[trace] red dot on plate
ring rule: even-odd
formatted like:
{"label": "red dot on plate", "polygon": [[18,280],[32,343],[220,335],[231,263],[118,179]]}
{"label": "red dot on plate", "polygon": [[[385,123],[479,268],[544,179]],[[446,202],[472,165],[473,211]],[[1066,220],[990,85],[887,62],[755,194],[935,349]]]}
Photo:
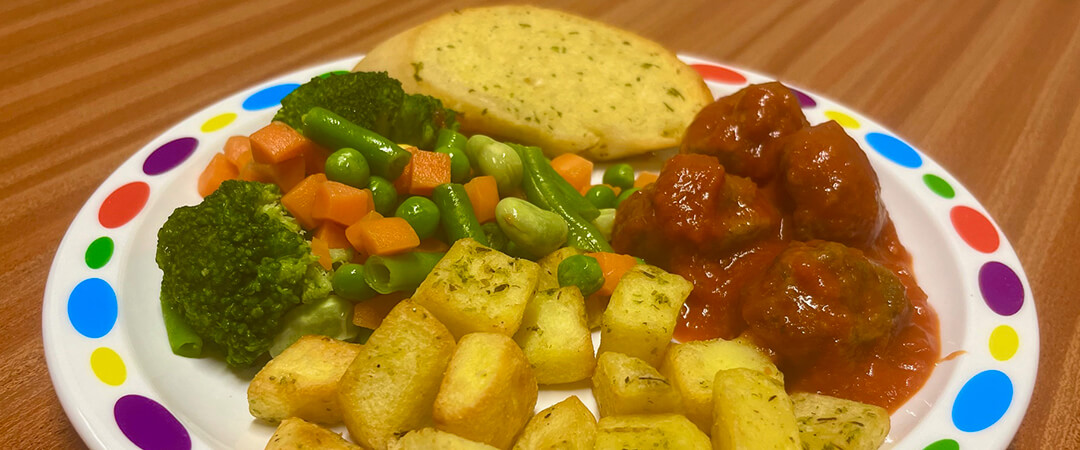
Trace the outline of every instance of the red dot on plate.
{"label": "red dot on plate", "polygon": [[728,84],[744,84],[748,81],[743,75],[730,69],[710,64],[692,64],[691,67],[695,69],[702,77],[710,81]]}
{"label": "red dot on plate", "polygon": [[972,248],[983,253],[992,253],[998,249],[1000,240],[997,230],[985,215],[967,206],[955,206],[949,214],[953,225],[960,237]]}
{"label": "red dot on plate", "polygon": [[117,228],[129,222],[144,208],[149,196],[149,186],[144,182],[132,182],[120,187],[111,193],[103,202],[98,215],[100,224],[107,228]]}

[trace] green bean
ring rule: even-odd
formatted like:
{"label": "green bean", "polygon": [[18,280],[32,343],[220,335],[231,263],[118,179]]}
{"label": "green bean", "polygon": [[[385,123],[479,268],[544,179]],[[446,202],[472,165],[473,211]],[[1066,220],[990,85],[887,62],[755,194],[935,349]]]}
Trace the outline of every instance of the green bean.
{"label": "green bean", "polygon": [[343,265],[336,269],[331,279],[331,283],[334,293],[342,297],[352,301],[361,301],[373,297],[376,293],[369,285],[366,280],[365,275],[366,268],[362,265],[353,263],[349,263]]}
{"label": "green bean", "polygon": [[439,153],[447,154],[451,160],[451,181],[455,183],[463,183],[468,181],[472,168],[469,160],[463,149],[448,146],[438,147],[435,151]]}
{"label": "green bean", "polygon": [[623,163],[619,163],[611,166],[606,169],[603,175],[603,183],[618,187],[625,190],[633,187],[634,183],[634,170],[629,164]]}
{"label": "green bean", "polygon": [[571,185],[560,175],[554,170],[547,159],[543,155],[541,150],[535,158],[533,166],[537,172],[541,174],[546,183],[553,185],[561,194],[560,196],[571,211],[575,212],[587,221],[593,221],[599,214],[599,209],[580,194],[578,190]]}
{"label": "green bean", "polygon": [[523,167],[520,157],[512,148],[489,137],[482,135],[474,135],[468,139],[465,152],[471,164],[480,174],[494,176],[500,196],[508,196],[521,186]]}
{"label": "green bean", "polygon": [[488,222],[481,225],[481,227],[487,238],[491,248],[505,253],[508,246],[511,242],[502,230],[497,222]]}
{"label": "green bean", "polygon": [[602,287],[605,281],[603,271],[598,262],[594,257],[583,255],[573,255],[565,259],[558,265],[557,272],[557,278],[560,286],[565,287],[570,286],[574,286],[578,287],[582,295],[586,297],[594,293]]}
{"label": "green bean", "polygon": [[448,128],[443,128],[439,130],[436,141],[435,148],[448,147],[464,150],[466,145],[466,142],[468,138],[459,132]]}
{"label": "green bean", "polygon": [[370,170],[367,161],[359,151],[351,148],[342,148],[331,154],[327,159],[324,166],[326,176],[328,180],[342,183],[360,189],[364,189],[368,187],[370,176]]}
{"label": "green bean", "polygon": [[352,323],[353,303],[335,295],[330,295],[325,299],[315,303],[299,305],[291,310],[282,318],[280,330],[273,340],[269,349],[271,356],[276,356],[304,335],[321,335],[340,340],[347,340],[357,337],[361,328]]}
{"label": "green bean", "polygon": [[411,252],[402,254],[389,256],[380,256],[376,255],[369,257],[365,264],[364,278],[372,289],[382,294],[387,294],[395,292],[414,290],[420,285],[444,255],[442,252]]}
{"label": "green bean", "polygon": [[405,219],[415,231],[420,239],[425,239],[432,236],[438,227],[440,220],[440,212],[437,206],[428,198],[417,196],[413,196],[408,198],[399,205],[395,212],[395,216]]}
{"label": "green bean", "polygon": [[410,153],[388,139],[349,121],[326,109],[315,107],[308,111],[302,118],[304,135],[322,146],[333,149],[354,148],[362,154],[370,166],[370,170],[377,175],[393,180],[399,177],[412,157]]}
{"label": "green bean", "polygon": [[461,238],[471,238],[484,245],[488,245],[488,241],[477,219],[474,211],[463,185],[455,183],[448,183],[436,187],[432,193],[432,199],[440,210],[442,227],[447,236],[447,243],[452,244]]}
{"label": "green bean", "polygon": [[616,198],[615,205],[616,208],[624,201],[636,192],[640,190],[639,188],[631,188],[622,191],[618,197]]}
{"label": "green bean", "polygon": [[180,312],[175,310],[163,301],[161,302],[162,312],[166,332],[170,347],[173,353],[177,355],[192,358],[200,357],[203,345],[203,340],[188,323]]}
{"label": "green bean", "polygon": [[616,214],[616,208],[605,208],[600,210],[600,215],[592,222],[606,239],[611,240]]}
{"label": "green bean", "polygon": [[[550,165],[544,157],[542,151],[536,147],[514,146],[521,156],[525,169],[525,176],[523,180],[524,189],[530,202],[544,209],[555,213],[562,217],[568,226],[568,242],[569,246],[592,252],[612,252],[611,246],[596,227],[586,219],[576,210],[570,207],[561,189],[551,182],[551,178],[563,179],[551,169],[551,174],[539,169],[544,165],[550,170]],[[599,209],[596,214],[593,218],[599,215]]]}
{"label": "green bean", "polygon": [[393,214],[397,205],[397,199],[398,195],[396,189],[390,181],[378,176],[371,176],[369,183],[369,188],[372,192],[374,205],[376,211],[384,216],[388,216]]}
{"label": "green bean", "polygon": [[613,207],[617,197],[613,189],[604,185],[596,185],[589,189],[583,197],[596,207],[601,209]]}
{"label": "green bean", "polygon": [[516,244],[521,250],[535,258],[543,257],[562,246],[566,242],[568,231],[566,223],[558,214],[544,210],[524,200],[512,197],[508,197],[501,200],[496,207],[496,219],[500,227],[510,241]]}

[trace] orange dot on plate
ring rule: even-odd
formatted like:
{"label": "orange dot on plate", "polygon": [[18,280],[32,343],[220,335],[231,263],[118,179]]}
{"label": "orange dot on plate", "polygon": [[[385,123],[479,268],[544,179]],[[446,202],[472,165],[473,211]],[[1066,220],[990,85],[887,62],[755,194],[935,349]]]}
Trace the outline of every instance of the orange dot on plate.
{"label": "orange dot on plate", "polygon": [[149,185],[144,182],[131,182],[113,191],[103,202],[98,214],[99,222],[106,228],[117,228],[129,222],[144,208],[149,196]]}
{"label": "orange dot on plate", "polygon": [[967,206],[956,206],[950,212],[951,221],[959,236],[972,248],[983,253],[991,253],[997,250],[1000,244],[1000,240],[997,230],[985,215]]}

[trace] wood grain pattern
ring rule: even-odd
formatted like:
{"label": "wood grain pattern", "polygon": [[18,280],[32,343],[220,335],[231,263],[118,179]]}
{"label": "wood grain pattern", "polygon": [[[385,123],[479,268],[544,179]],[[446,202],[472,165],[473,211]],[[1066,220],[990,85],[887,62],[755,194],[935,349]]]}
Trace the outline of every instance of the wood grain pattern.
{"label": "wood grain pattern", "polygon": [[[1075,296],[1080,235],[1074,228],[1080,213],[1080,2],[1056,0],[932,2],[889,1],[661,2],[603,0],[589,3],[565,0],[542,3],[633,30],[678,51],[696,54],[772,75],[831,98],[870,116],[920,148],[949,170],[985,205],[1018,251],[1037,302],[1043,353],[1034,398],[1013,445],[1018,448],[1074,448],[1080,440],[1080,389],[1073,372],[1080,366],[1080,305]],[[81,448],[52,388],[43,356],[40,311],[45,280],[53,254],[74,215],[95,188],[132,153],[169,126],[222,97],[260,81],[298,68],[363,52],[399,30],[452,9],[491,1],[332,2],[275,0],[247,3],[218,0],[147,2],[124,0],[53,1],[9,0],[0,4],[0,225],[0,318],[0,432],[0,448]]]}

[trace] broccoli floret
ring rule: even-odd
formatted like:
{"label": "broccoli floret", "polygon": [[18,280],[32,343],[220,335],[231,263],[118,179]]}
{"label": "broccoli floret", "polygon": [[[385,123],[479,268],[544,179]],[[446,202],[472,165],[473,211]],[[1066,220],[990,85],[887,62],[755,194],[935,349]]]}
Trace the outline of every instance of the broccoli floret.
{"label": "broccoli floret", "polygon": [[315,302],[327,297],[331,291],[329,275],[318,263],[297,222],[284,209],[280,202],[281,193],[275,185],[229,179],[198,205],[177,208],[159,231],[156,260],[163,273],[161,297],[164,306],[172,307],[202,337],[218,344],[225,350],[228,364],[239,367],[249,365],[268,350],[285,314],[299,304]]}
{"label": "broccoli floret", "polygon": [[297,129],[302,129],[302,116],[314,107],[321,107],[331,111],[354,123],[399,143],[414,145],[421,148],[432,148],[439,128],[457,128],[454,111],[444,108],[441,101],[430,96],[405,94],[399,81],[389,77],[385,72],[353,72],[319,76],[300,86],[281,100],[282,107],[275,116],[273,120],[281,121]]}

